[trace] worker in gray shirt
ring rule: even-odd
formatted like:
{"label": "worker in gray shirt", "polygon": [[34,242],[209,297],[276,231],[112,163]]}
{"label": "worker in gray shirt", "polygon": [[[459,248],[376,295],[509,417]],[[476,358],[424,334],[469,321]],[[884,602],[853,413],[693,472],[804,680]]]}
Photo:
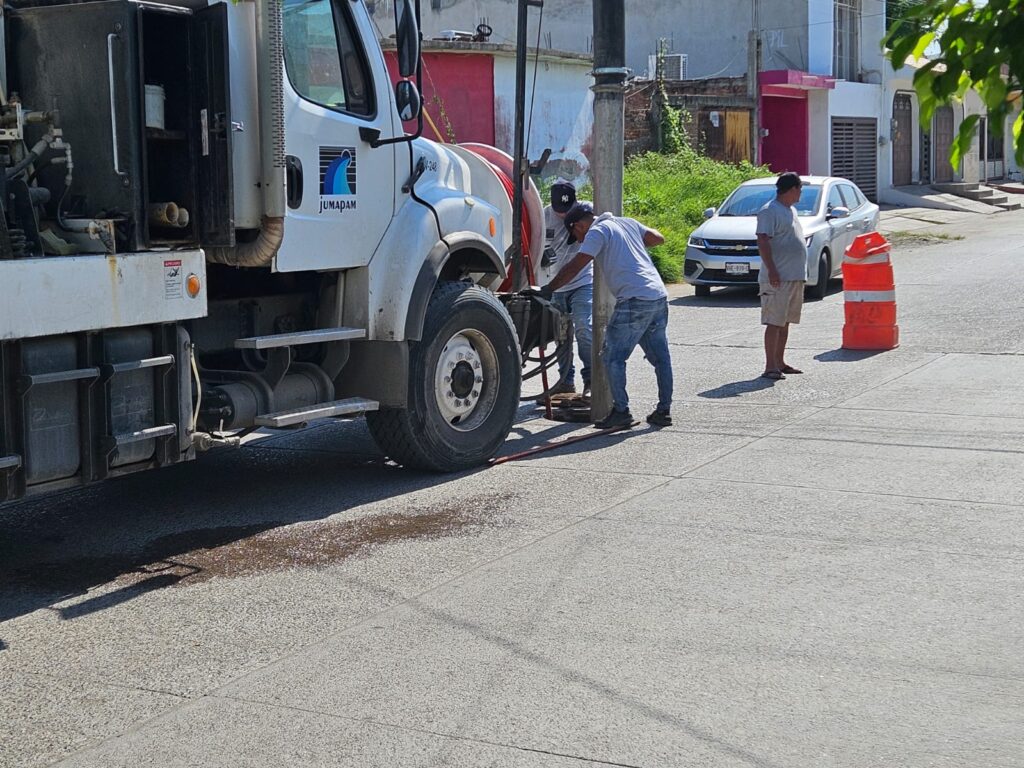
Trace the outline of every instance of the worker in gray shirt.
{"label": "worker in gray shirt", "polygon": [[785,362],[785,349],[791,323],[799,323],[807,274],[808,254],[804,235],[795,206],[801,196],[802,182],[798,174],[786,171],[776,179],[777,196],[757,213],[756,237],[763,267],[759,271],[759,290],[761,301],[761,322],[765,327],[764,342],[766,365],[762,377],[774,380],[785,379],[787,374],[799,374],[803,372]]}
{"label": "worker in gray shirt", "polygon": [[582,240],[579,252],[541,292],[547,294],[569,283],[583,269],[598,261],[610,292],[616,299],[615,309],[608,323],[601,353],[606,365],[613,404],[611,414],[595,424],[598,428],[629,427],[633,422],[626,386],[626,362],[638,344],[655,370],[659,398],[655,410],[647,416],[647,422],[659,428],[673,424],[670,413],[673,391],[673,375],[667,337],[668,308],[666,288],[646,249],[665,243],[662,234],[631,218],[618,217],[606,212],[596,217],[591,205],[578,203],[566,214],[565,225],[573,241]]}
{"label": "worker in gray shirt", "polygon": [[[591,375],[592,340],[593,269],[592,264],[582,269],[574,278],[553,292],[552,301],[557,308],[571,318],[578,351],[582,366],[580,371],[584,396],[589,394]],[[576,256],[579,250],[579,244],[572,240],[564,224],[565,215],[577,202],[575,185],[560,177],[551,187],[551,204],[544,210],[547,242],[542,266],[552,268],[556,273]],[[548,392],[537,398],[537,402],[543,403],[548,395],[576,393],[574,357],[571,353],[559,361],[559,382]]]}

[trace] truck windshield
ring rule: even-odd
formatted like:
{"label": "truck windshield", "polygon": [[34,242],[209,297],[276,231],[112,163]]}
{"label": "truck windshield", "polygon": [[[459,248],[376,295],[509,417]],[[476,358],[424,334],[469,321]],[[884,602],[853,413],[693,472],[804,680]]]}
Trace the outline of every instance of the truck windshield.
{"label": "truck windshield", "polygon": [[[736,189],[725,202],[719,212],[718,216],[755,216],[759,210],[776,196],[776,190],[774,184],[740,186]],[[813,216],[817,211],[821,193],[821,185],[806,184],[802,187],[801,196],[795,207],[800,217]]]}

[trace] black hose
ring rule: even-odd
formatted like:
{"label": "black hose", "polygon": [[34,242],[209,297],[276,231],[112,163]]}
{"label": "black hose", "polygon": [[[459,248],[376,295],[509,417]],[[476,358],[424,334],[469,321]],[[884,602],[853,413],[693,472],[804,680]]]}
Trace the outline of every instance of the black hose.
{"label": "black hose", "polygon": [[410,177],[409,190],[411,197],[414,201],[428,208],[433,215],[438,234],[438,239],[443,242],[447,243],[444,239],[443,231],[441,225],[438,213],[432,205],[418,196],[415,190],[415,183],[417,179],[416,170],[414,162],[413,148],[412,141],[408,142],[409,154]]}

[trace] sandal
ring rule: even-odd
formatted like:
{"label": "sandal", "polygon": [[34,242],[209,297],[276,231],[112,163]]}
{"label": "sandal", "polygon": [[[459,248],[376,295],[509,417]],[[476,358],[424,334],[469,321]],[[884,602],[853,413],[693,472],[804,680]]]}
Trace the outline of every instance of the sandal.
{"label": "sandal", "polygon": [[772,380],[781,380],[786,378],[782,371],[777,369],[775,370],[767,370],[761,374],[761,377]]}
{"label": "sandal", "polygon": [[780,370],[784,374],[802,374],[803,371],[793,367],[789,365],[784,365]]}

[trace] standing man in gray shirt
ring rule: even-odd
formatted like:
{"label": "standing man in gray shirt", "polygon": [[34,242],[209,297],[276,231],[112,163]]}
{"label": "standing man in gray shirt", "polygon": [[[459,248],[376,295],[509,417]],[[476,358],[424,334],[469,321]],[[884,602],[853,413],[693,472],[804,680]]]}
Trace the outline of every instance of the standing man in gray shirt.
{"label": "standing man in gray shirt", "polygon": [[670,412],[673,390],[673,376],[666,332],[668,318],[667,291],[646,249],[664,243],[664,237],[656,230],[647,228],[636,220],[604,213],[596,217],[590,204],[578,203],[565,215],[565,225],[573,241],[582,241],[579,252],[541,291],[548,294],[567,284],[583,269],[598,261],[610,292],[616,299],[615,309],[608,323],[602,351],[612,395],[613,409],[607,417],[595,424],[597,428],[628,427],[633,423],[626,386],[626,361],[638,344],[648,360],[655,368],[659,399],[655,409],[646,419],[648,423],[660,427],[672,425]]}
{"label": "standing man in gray shirt", "polygon": [[786,171],[776,179],[777,196],[758,212],[756,232],[762,267],[759,272],[759,290],[761,301],[761,322],[765,327],[764,342],[766,365],[762,377],[777,380],[786,378],[786,374],[801,374],[801,370],[787,364],[784,359],[790,323],[799,323],[807,274],[808,257],[805,239],[795,206],[801,196],[802,182],[798,174]]}

